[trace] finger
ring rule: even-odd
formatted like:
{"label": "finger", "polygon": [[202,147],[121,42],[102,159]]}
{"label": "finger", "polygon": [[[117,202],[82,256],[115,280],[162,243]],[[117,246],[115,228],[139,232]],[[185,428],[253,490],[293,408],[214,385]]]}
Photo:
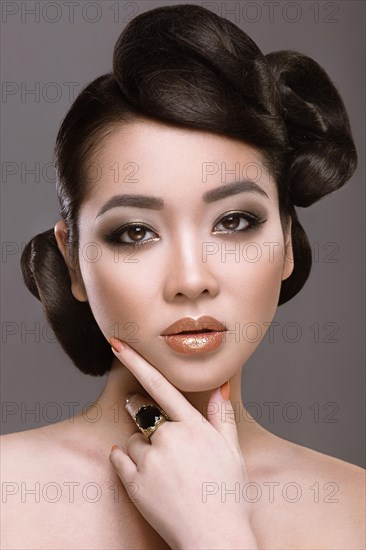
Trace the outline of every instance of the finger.
{"label": "finger", "polygon": [[135,394],[130,394],[126,400],[125,408],[133,419],[141,406],[146,405],[152,405],[156,407],[159,406],[150,396],[138,393],[133,393]]}
{"label": "finger", "polygon": [[146,453],[151,449],[151,444],[147,437],[139,431],[132,434],[126,441],[125,445],[126,449],[126,453],[135,464],[138,472],[139,470],[139,464],[144,464],[146,457]]}
{"label": "finger", "polygon": [[125,485],[135,479],[137,471],[136,465],[133,461],[125,452],[120,446],[113,445],[109,457],[109,459],[119,477],[124,484]]}
{"label": "finger", "polygon": [[230,398],[224,399],[219,388],[217,388],[212,391],[207,408],[207,418],[214,427],[225,439],[231,448],[231,449],[241,453],[239,444],[235,414]]}
{"label": "finger", "polygon": [[[111,338],[110,341],[113,352],[116,356],[132,373],[139,381],[148,393],[168,415],[173,420],[177,421],[198,420],[202,420],[202,416],[196,408],[192,406],[186,398],[154,367],[132,348],[124,342],[121,351],[117,351],[112,345],[116,338]],[[118,339],[117,343],[122,343]]]}
{"label": "finger", "polygon": [[136,417],[137,413],[141,410],[142,407],[150,405],[157,409],[151,411],[155,417],[155,422],[158,416],[160,416],[160,410],[163,410],[156,402],[149,397],[145,397],[142,395],[137,393],[135,394],[130,394],[126,400],[125,408],[134,420],[138,429],[140,429]]}

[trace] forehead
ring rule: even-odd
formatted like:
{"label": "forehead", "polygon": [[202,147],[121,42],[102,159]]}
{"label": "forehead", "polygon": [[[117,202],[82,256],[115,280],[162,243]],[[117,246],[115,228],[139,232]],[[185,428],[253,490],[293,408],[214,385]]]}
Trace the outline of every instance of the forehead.
{"label": "forehead", "polygon": [[88,202],[95,206],[112,194],[127,193],[153,194],[166,197],[167,202],[181,198],[195,200],[207,190],[223,184],[246,180],[253,180],[266,191],[268,195],[276,193],[264,161],[259,151],[245,142],[232,138],[197,129],[183,128],[145,119],[114,125],[104,138],[100,146],[94,155],[92,163],[96,169],[97,175],[96,182],[89,193]]}

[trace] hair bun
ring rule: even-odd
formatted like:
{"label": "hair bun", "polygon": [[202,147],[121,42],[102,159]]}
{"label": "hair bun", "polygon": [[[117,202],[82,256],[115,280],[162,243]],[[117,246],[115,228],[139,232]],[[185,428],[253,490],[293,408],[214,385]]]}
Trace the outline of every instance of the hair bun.
{"label": "hair bun", "polygon": [[49,241],[52,233],[51,229],[42,233],[41,233],[34,237],[28,242],[21,255],[21,269],[24,281],[26,286],[30,291],[38,300],[42,301],[40,290],[43,286],[39,284],[40,275],[43,271],[41,264],[45,262],[46,257],[45,248],[49,248]]}
{"label": "hair bun", "polygon": [[323,68],[315,61],[307,56],[294,51],[282,50],[265,55],[270,66],[277,85],[292,154],[287,173],[290,197],[294,205],[305,207],[309,206],[324,196],[340,188],[352,175],[357,165],[357,155],[352,137],[349,119],[343,101],[336,88]]}
{"label": "hair bun", "polygon": [[58,340],[64,350],[78,369],[83,373],[95,376],[102,376],[110,368],[113,356],[110,346],[96,322],[88,302],[80,302],[75,299],[71,291],[71,283],[67,266],[57,245],[53,228],[35,236],[28,242],[21,255],[21,268],[25,284],[35,297],[40,300],[44,313]]}

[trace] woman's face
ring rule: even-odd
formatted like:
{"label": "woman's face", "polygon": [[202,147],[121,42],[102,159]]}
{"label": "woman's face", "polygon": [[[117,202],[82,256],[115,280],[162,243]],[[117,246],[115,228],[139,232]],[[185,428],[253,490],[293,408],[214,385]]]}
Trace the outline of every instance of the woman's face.
{"label": "woman's face", "polygon": [[[279,296],[281,281],[289,276],[292,270],[291,246],[285,258],[285,242],[280,221],[276,187],[255,149],[240,141],[197,130],[177,128],[148,120],[122,125],[107,136],[91,167],[94,183],[90,194],[81,207],[79,220],[80,236],[79,262],[82,279],[73,283],[74,297],[88,300],[97,323],[107,340],[114,335],[125,340],[154,366],[174,385],[182,391],[203,391],[217,387],[235,374],[255,350],[274,316]],[[161,334],[168,326],[183,317],[197,318],[206,314],[225,324],[228,330],[218,348],[210,352],[185,355],[169,347]],[[118,195],[134,195],[125,199],[125,205],[109,202]],[[125,229],[127,224],[139,225]]]}

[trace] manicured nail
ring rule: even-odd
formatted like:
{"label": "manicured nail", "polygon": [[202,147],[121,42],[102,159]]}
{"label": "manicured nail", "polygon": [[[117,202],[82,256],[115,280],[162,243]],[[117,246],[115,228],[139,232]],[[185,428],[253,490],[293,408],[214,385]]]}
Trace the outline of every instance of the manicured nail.
{"label": "manicured nail", "polygon": [[230,385],[229,380],[226,382],[221,386],[220,387],[220,391],[223,399],[226,400],[230,399]]}
{"label": "manicured nail", "polygon": [[125,402],[125,404],[128,404],[129,403],[131,398],[134,394],[133,393],[129,393],[126,397]]}
{"label": "manicured nail", "polygon": [[113,450],[118,448],[118,445],[113,444],[111,448],[111,451],[109,452],[113,452]]}
{"label": "manicured nail", "polygon": [[109,342],[112,347],[116,352],[120,352],[123,350],[124,346],[122,342],[116,338],[112,337],[109,341]]}

